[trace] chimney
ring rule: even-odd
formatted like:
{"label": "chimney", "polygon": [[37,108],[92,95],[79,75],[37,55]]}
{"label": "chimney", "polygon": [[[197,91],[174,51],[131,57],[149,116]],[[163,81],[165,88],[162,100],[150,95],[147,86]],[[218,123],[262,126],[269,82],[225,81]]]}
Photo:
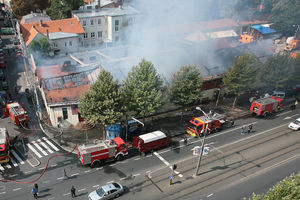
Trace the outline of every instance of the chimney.
{"label": "chimney", "polygon": [[101,7],[100,0],[98,0],[97,8],[98,6],[97,10],[98,8],[100,11]]}
{"label": "chimney", "polygon": [[49,38],[49,33],[48,29],[46,29],[46,34],[48,40]]}
{"label": "chimney", "polygon": [[40,26],[43,27],[43,22],[44,21],[40,20]]}

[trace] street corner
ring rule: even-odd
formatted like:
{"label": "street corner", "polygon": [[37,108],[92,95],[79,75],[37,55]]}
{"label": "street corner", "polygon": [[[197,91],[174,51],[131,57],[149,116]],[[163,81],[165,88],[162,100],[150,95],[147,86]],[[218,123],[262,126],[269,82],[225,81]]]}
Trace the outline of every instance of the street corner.
{"label": "street corner", "polygon": [[36,167],[40,165],[41,163],[38,159],[31,154],[29,152],[27,161],[32,167]]}

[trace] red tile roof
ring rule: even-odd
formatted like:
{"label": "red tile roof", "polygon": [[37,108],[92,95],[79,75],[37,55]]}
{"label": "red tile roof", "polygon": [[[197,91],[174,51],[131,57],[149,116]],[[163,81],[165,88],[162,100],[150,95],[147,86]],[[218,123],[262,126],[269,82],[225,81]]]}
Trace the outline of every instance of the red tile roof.
{"label": "red tile roof", "polygon": [[[73,72],[68,71],[62,71],[62,65],[56,65],[54,66],[41,67],[36,70],[37,71],[37,75],[39,80],[43,79],[56,77],[61,76],[67,75]],[[72,71],[74,72],[76,71]]]}
{"label": "red tile roof", "polygon": [[36,22],[24,24],[21,24],[21,29],[24,40],[26,44],[29,44],[32,39],[34,38],[37,33],[38,32],[46,36],[47,31],[47,29],[49,33],[61,32],[68,33],[73,33],[80,34],[84,33],[84,29],[76,18],[70,18],[68,19],[56,20],[44,22]]}

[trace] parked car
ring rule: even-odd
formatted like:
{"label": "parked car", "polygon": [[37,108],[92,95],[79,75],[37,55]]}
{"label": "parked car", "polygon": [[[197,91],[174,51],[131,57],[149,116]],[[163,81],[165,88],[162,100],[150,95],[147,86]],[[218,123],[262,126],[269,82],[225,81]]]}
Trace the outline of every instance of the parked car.
{"label": "parked car", "polygon": [[300,118],[297,119],[289,124],[288,127],[289,128],[293,130],[300,130]]}
{"label": "parked car", "polygon": [[90,193],[88,197],[89,199],[90,200],[105,200],[112,199],[118,197],[122,194],[123,194],[124,190],[123,186],[119,183],[115,182],[114,183],[108,184],[101,187],[100,187],[94,191]]}
{"label": "parked car", "polygon": [[6,65],[5,60],[0,60],[0,68],[6,68]]}
{"label": "parked car", "polygon": [[7,90],[8,88],[8,84],[6,80],[3,80],[2,83],[2,88],[3,90]]}

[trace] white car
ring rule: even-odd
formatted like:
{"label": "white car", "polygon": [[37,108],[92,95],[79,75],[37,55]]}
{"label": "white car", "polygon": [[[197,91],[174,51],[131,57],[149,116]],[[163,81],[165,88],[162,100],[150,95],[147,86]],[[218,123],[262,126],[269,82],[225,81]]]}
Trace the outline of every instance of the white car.
{"label": "white car", "polygon": [[98,188],[98,189],[90,193],[88,197],[89,199],[90,200],[106,200],[115,198],[120,196],[124,191],[123,187],[120,183],[114,182],[115,183],[108,184]]}
{"label": "white car", "polygon": [[300,130],[300,118],[297,119],[289,124],[288,127],[289,128],[293,130]]}

